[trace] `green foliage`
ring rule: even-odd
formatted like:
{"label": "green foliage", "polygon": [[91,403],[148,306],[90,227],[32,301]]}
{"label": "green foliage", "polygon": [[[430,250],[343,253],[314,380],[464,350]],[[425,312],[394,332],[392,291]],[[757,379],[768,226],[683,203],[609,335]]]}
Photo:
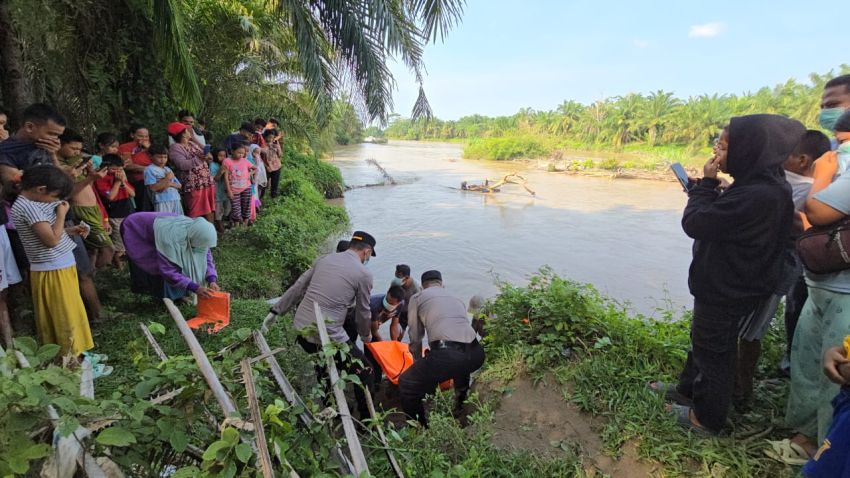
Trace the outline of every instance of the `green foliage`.
{"label": "green foliage", "polygon": [[[718,476],[719,470],[727,470],[725,476],[794,476],[794,470],[764,456],[765,439],[781,439],[789,433],[782,425],[786,395],[785,386],[776,387],[770,380],[757,381],[756,400],[748,413],[732,411],[732,436],[704,437],[685,433],[664,410],[662,399],[647,389],[647,383],[654,380],[673,381],[682,368],[689,345],[689,313],[677,320],[667,311],[657,320],[629,316],[623,308],[599,295],[593,288],[557,277],[544,268],[525,288],[502,285],[501,293],[485,308],[488,314],[487,329],[488,370],[481,376],[485,380],[511,380],[521,367],[537,378],[552,373],[562,386],[565,398],[595,416],[603,441],[611,453],[620,450],[628,441],[636,440],[641,456],[661,464],[664,476]],[[756,378],[763,379],[775,377],[775,366],[784,348],[784,330],[774,326],[763,342],[763,366]],[[761,438],[747,439],[747,429],[766,430]]]}
{"label": "green foliage", "polygon": [[[464,152],[465,157],[479,159],[505,159],[545,157],[559,149],[585,151],[591,150],[624,151],[651,156],[654,165],[664,158],[682,162],[696,161],[695,156],[704,153],[730,117],[756,113],[772,113],[797,118],[810,128],[818,128],[817,117],[823,85],[836,74],[832,71],[825,74],[810,74],[808,84],[790,80],[782,84],[741,95],[701,95],[678,100],[671,92],[658,91],[647,94],[631,94],[600,100],[588,105],[566,100],[551,111],[542,111],[524,107],[512,116],[489,117],[478,115],[465,116],[455,121],[416,121],[395,116],[385,131],[387,137],[395,139],[430,140],[463,140],[468,142]],[[850,74],[850,65],[842,65],[837,74]]]}
{"label": "green foliage", "polygon": [[552,142],[540,137],[528,136],[512,137],[505,137],[472,139],[465,147],[463,152],[464,158],[475,159],[502,160],[509,160],[521,158],[533,158],[547,156],[554,148]]}

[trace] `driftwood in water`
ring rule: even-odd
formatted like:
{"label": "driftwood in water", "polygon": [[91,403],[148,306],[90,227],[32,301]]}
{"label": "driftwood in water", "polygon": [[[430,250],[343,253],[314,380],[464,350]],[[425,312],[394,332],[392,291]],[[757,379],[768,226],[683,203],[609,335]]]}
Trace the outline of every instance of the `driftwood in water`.
{"label": "driftwood in water", "polygon": [[373,165],[377,168],[384,178],[386,182],[392,185],[396,185],[397,184],[395,180],[374,158],[369,158],[365,160],[367,164]]}
{"label": "driftwood in water", "polygon": [[[344,391],[340,385],[339,380],[339,376],[334,357],[329,355],[326,359],[328,372],[345,434],[355,469],[355,476],[369,475],[368,465],[354,425],[346,399]],[[318,331],[323,348],[329,345],[330,341],[322,311],[318,303],[314,303],[314,307]]]}

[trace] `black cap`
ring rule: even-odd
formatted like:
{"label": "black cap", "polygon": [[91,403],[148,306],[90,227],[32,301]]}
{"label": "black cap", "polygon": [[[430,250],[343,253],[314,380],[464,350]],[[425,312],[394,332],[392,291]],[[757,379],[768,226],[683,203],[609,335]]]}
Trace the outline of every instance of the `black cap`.
{"label": "black cap", "polygon": [[411,273],[411,269],[410,266],[404,264],[400,264],[396,266],[395,272],[396,274],[400,274],[404,277],[409,277]]}
{"label": "black cap", "polygon": [[355,231],[352,235],[350,242],[351,246],[358,242],[364,243],[368,245],[372,248],[372,252],[371,256],[376,257],[375,247],[376,243],[375,238],[371,235],[363,231]]}
{"label": "black cap", "polygon": [[440,272],[436,270],[430,270],[423,273],[421,277],[422,284],[429,281],[434,281],[434,280],[442,282],[442,276]]}

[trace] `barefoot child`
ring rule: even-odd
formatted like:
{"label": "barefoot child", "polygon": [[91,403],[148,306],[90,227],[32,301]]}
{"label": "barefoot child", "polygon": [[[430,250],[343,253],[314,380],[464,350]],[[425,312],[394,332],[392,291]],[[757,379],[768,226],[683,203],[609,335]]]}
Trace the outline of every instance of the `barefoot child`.
{"label": "barefoot child", "polygon": [[149,148],[152,164],[146,167],[144,173],[144,183],[150,190],[155,212],[170,212],[180,215],[184,215],[179,192],[182,186],[180,182],[176,178],[172,170],[166,165],[168,158],[166,149],[160,145],[153,145]]}
{"label": "barefoot child", "polygon": [[233,158],[226,158],[221,166],[224,171],[224,182],[231,205],[231,219],[234,224],[246,225],[250,219],[251,211],[252,192],[251,190],[254,167],[246,158],[247,149],[244,143],[233,147],[232,154]]}
{"label": "barefoot child", "polygon": [[64,199],[72,192],[73,182],[65,172],[52,165],[38,165],[25,170],[21,182],[21,192],[12,208],[14,222],[30,263],[32,296],[37,332],[42,343],[55,343],[61,346],[62,353],[78,356],[94,346],[85,309],[81,299],[73,251],[75,244],[68,234],[83,234],[86,229],[82,225],[64,229],[65,217],[70,207]]}

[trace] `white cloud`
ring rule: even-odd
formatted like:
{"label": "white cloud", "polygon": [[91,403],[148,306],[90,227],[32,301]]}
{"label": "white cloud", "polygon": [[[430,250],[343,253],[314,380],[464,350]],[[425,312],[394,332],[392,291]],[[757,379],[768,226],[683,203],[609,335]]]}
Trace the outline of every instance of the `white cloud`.
{"label": "white cloud", "polygon": [[650,46],[650,42],[646,40],[640,39],[634,39],[632,42],[633,46],[640,49],[644,49],[649,47]]}
{"label": "white cloud", "polygon": [[689,37],[694,38],[709,38],[717,36],[723,32],[726,28],[725,24],[718,22],[712,22],[703,24],[690,26]]}

